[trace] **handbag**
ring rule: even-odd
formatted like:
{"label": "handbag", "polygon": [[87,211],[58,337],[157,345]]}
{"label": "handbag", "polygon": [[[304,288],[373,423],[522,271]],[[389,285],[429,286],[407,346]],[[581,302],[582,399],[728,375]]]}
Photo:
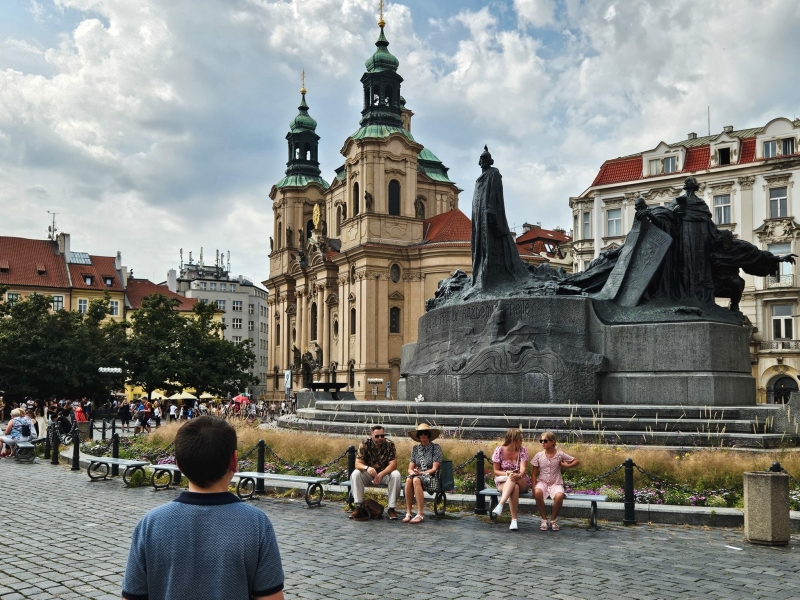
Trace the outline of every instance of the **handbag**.
{"label": "handbag", "polygon": [[384,509],[383,505],[371,499],[365,498],[362,504],[362,508],[366,509],[369,514],[369,519],[381,519],[383,515]]}
{"label": "handbag", "polygon": [[503,476],[499,476],[495,477],[495,483],[500,484],[507,482],[508,476],[504,475]]}

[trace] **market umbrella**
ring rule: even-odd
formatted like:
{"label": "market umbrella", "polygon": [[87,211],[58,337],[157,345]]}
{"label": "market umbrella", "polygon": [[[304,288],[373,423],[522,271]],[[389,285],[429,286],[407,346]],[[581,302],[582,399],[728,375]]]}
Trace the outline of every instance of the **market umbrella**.
{"label": "market umbrella", "polygon": [[201,399],[214,399],[217,397],[205,392],[198,397]]}
{"label": "market umbrella", "polygon": [[161,400],[166,398],[167,397],[157,391],[154,391],[151,396],[151,399],[156,400]]}
{"label": "market umbrella", "polygon": [[249,403],[249,399],[245,396],[243,395],[239,395],[231,399],[234,401],[232,402],[241,403]]}
{"label": "market umbrella", "polygon": [[174,400],[191,400],[198,399],[193,395],[187,392],[180,392],[182,393],[174,394],[175,395],[169,397],[169,399]]}

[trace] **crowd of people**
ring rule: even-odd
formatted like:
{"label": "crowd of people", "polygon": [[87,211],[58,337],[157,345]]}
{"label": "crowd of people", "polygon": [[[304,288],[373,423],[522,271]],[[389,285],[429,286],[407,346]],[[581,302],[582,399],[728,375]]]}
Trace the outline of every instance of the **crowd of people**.
{"label": "crowd of people", "polygon": [[[508,502],[511,519],[509,530],[518,531],[517,517],[520,496],[533,487],[533,493],[541,520],[540,529],[556,531],[560,529],[557,518],[566,495],[561,470],[578,466],[579,460],[558,449],[555,433],[543,432],[538,440],[543,449],[536,453],[530,463],[532,474],[528,475],[529,455],[523,444],[523,433],[521,429],[512,428],[507,431],[503,443],[494,450],[492,457],[494,481],[500,496],[494,514],[499,516]],[[387,515],[390,520],[398,519],[396,506],[401,484],[395,445],[387,437],[383,425],[374,425],[368,438],[360,444],[356,455],[355,466],[350,479],[355,506],[349,517],[358,521],[369,520],[371,514],[363,509],[365,487],[383,485],[388,487]],[[424,423],[406,434],[417,443],[412,450],[405,485],[406,513],[402,523],[417,524],[424,522],[425,492],[433,494],[440,490],[439,472],[443,458],[441,447],[433,442],[440,434],[439,430]],[[546,498],[552,499],[551,517],[546,518]],[[414,501],[418,512],[413,513]]]}

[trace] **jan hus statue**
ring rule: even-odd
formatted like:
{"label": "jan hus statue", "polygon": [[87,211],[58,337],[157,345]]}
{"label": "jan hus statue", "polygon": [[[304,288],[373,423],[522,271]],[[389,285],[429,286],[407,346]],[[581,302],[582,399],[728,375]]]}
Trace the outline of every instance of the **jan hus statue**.
{"label": "jan hus statue", "polygon": [[529,273],[519,256],[514,237],[508,226],[505,212],[502,181],[502,177],[498,169],[492,166],[494,162],[486,146],[478,161],[482,171],[476,182],[472,207],[472,286],[475,291],[487,291],[513,285],[529,278]]}

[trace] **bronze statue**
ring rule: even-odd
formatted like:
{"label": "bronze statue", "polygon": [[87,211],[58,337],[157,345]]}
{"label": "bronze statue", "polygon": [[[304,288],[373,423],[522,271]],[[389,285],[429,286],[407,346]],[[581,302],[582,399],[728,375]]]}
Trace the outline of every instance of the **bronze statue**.
{"label": "bronze statue", "polygon": [[488,290],[524,281],[529,278],[528,271],[521,259],[515,243],[515,239],[508,226],[505,212],[502,182],[502,177],[498,169],[492,166],[494,162],[486,146],[478,161],[483,171],[476,182],[472,210],[472,283],[475,290]]}
{"label": "bronze statue", "polygon": [[300,368],[301,364],[301,353],[299,349],[296,345],[293,345],[291,350],[293,354],[293,369],[296,370]]}

